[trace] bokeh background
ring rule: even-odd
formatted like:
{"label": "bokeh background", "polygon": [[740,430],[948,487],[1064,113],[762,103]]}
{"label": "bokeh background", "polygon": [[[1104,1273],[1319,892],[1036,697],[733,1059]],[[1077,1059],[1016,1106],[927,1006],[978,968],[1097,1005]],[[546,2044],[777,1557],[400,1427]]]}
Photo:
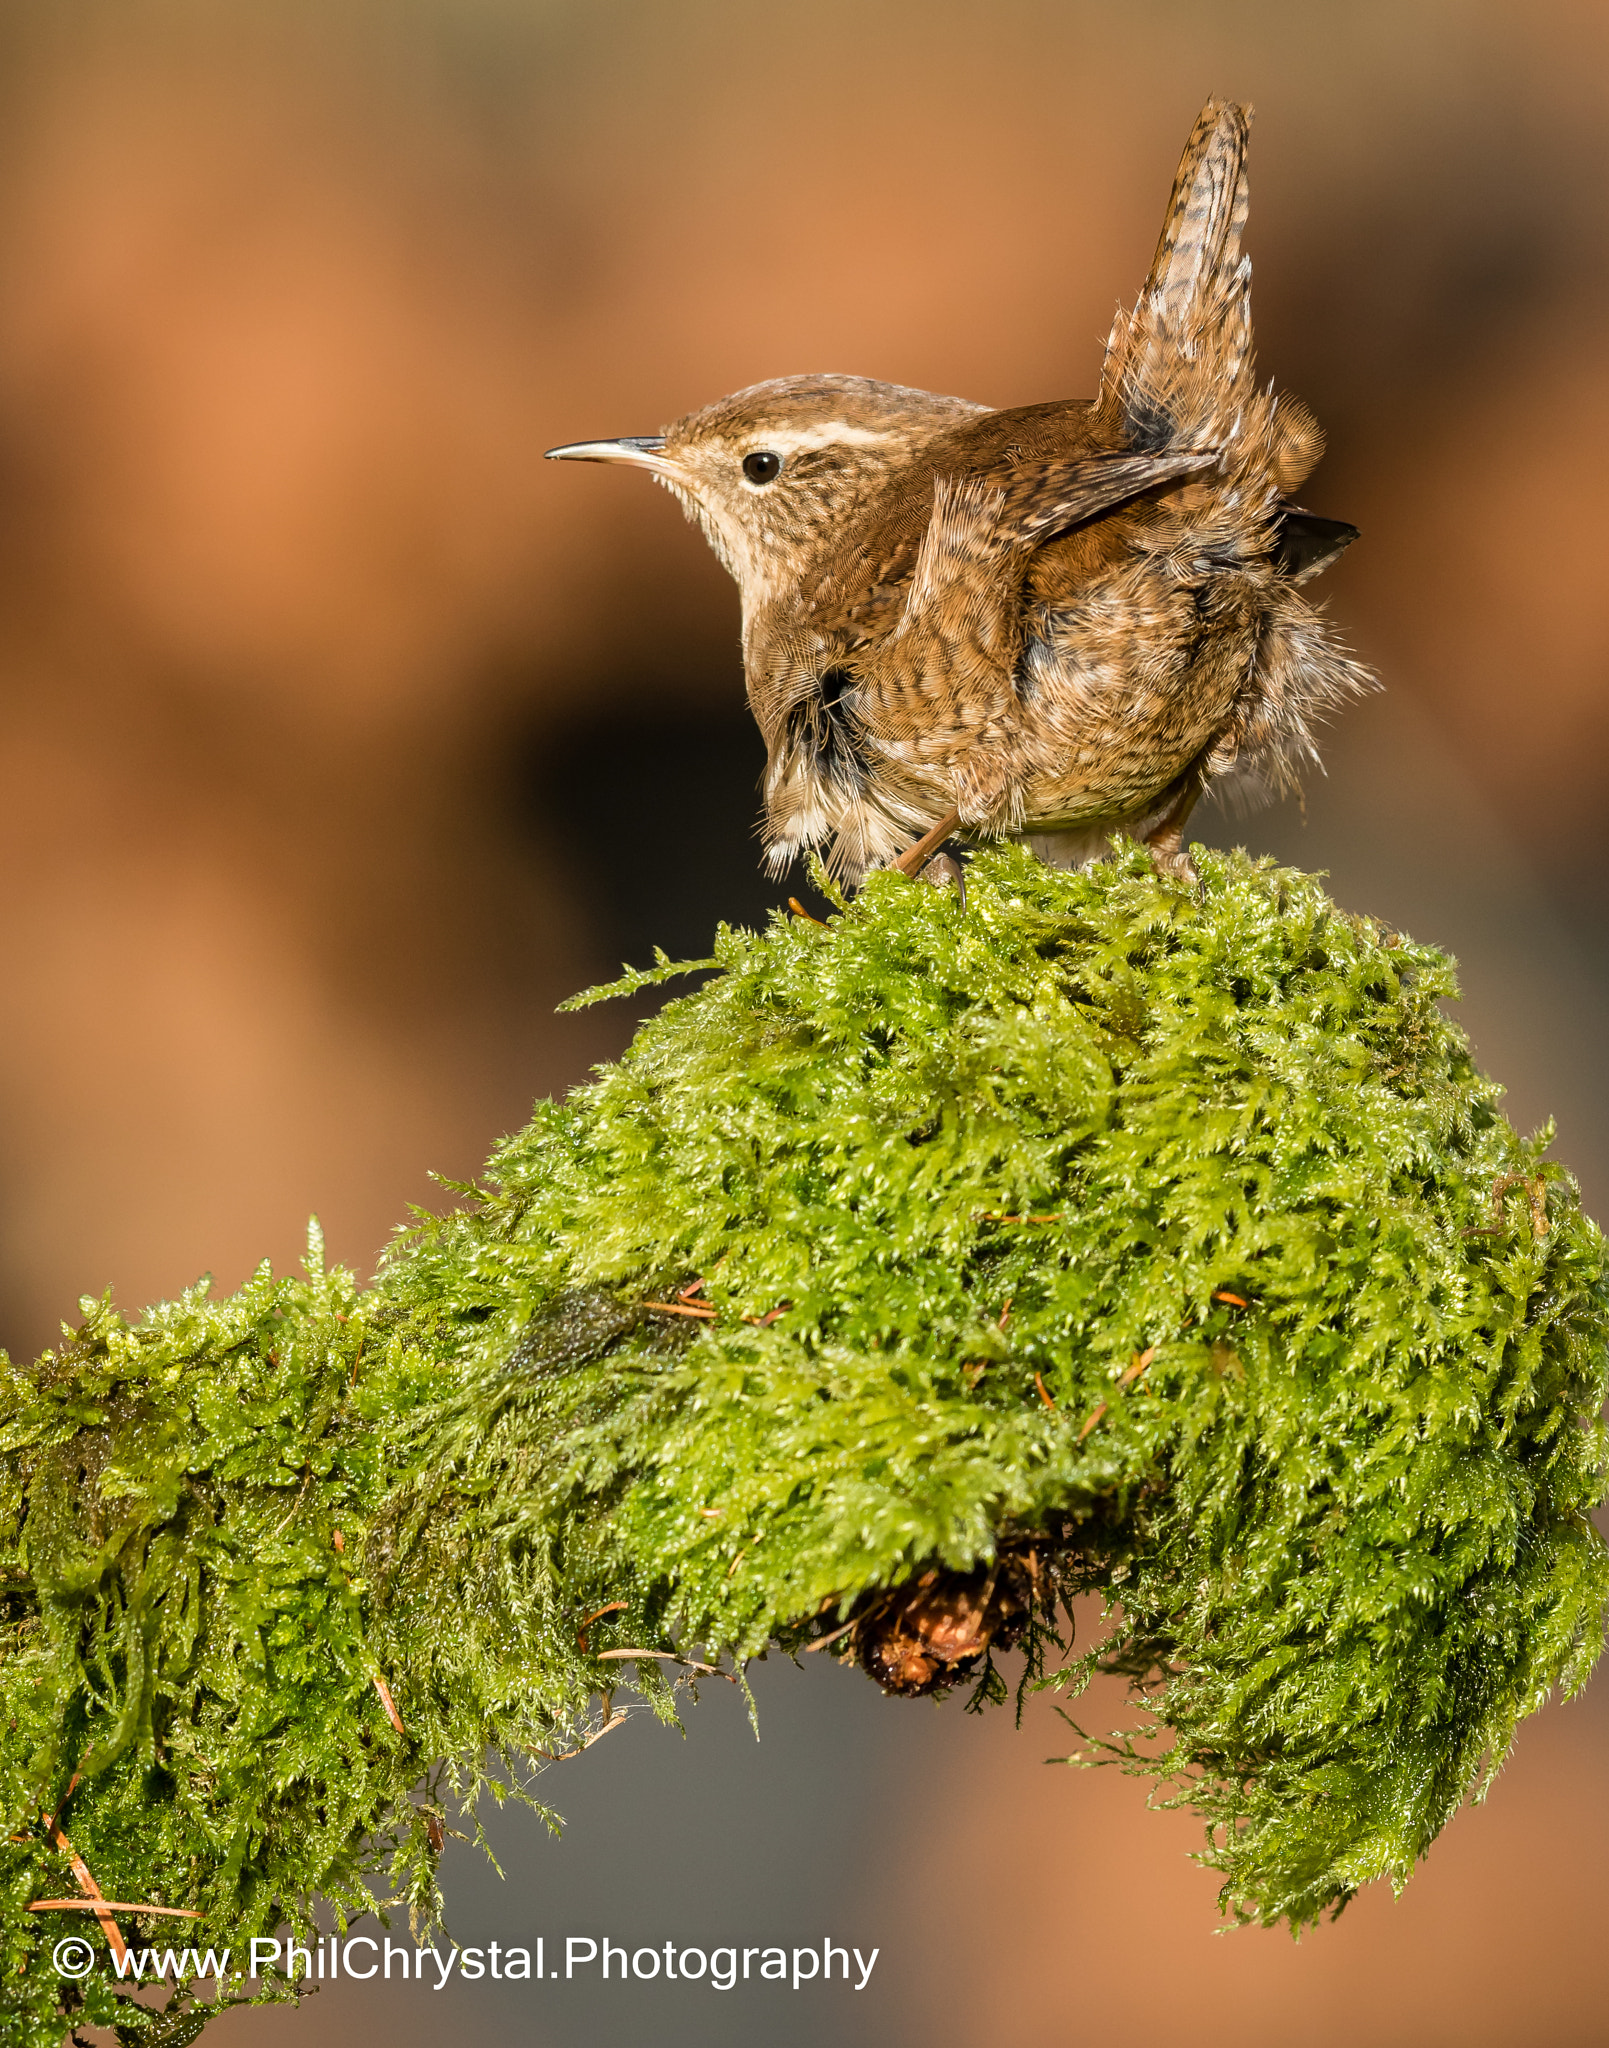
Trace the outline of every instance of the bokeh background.
{"label": "bokeh background", "polygon": [[[1353,0],[1343,9],[1229,0],[792,0],[229,0],[0,3],[0,1281],[0,1336],[26,1354],[104,1287],[126,1307],[296,1256],[315,1210],[337,1255],[366,1273],[396,1220],[627,1037],[629,1013],[552,1014],[569,989],[781,900],[754,862],[759,745],[743,708],[734,593],[699,538],[640,476],[541,464],[550,443],[642,431],[745,382],[794,370],[848,369],[1004,404],[1091,392],[1111,311],[1142,279],[1181,142],[1209,91],[1256,103],[1251,234],[1262,364],[1326,422],[1332,451],[1304,497],[1365,533],[1327,582],[1335,617],[1388,687],[1340,724],[1306,800],[1204,829],[1330,872],[1336,895],[1460,956],[1467,1028],[1522,1126],[1551,1115],[1595,1212],[1609,1211],[1609,1097],[1600,1027],[1608,981],[1609,616],[1602,575],[1609,426],[1609,13],[1589,0]],[[542,1782],[572,1825],[560,1842],[519,1816],[498,1821],[501,1883],[465,1848],[448,1854],[454,1930],[462,1942],[609,1931],[617,1940],[848,1940],[883,1951],[864,1994],[569,1986],[328,1989],[301,2011],[229,2017],[223,2043],[733,2041],[929,2044],[1003,2030],[1024,2047],[1180,2032],[1205,2047],[1601,2042],[1609,1956],[1599,1932],[1609,1853],[1609,1689],[1539,1715],[1485,1807],[1459,1817],[1399,1903],[1377,1891],[1298,1945],[1269,1932],[1219,1935],[1189,1816],[1151,1814],[1126,1780],[1044,1767],[1072,1738],[1043,1704],[1024,1719],[885,1701],[852,1672],[763,1667],[759,1747],[724,1687],[692,1708],[683,1740],[641,1719]]]}

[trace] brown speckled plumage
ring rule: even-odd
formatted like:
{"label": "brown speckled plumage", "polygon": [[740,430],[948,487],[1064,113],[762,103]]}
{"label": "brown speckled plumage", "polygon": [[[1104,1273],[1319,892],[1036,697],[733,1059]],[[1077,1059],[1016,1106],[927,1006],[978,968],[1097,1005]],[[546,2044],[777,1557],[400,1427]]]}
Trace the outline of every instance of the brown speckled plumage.
{"label": "brown speckled plumage", "polygon": [[1296,588],[1342,550],[1353,530],[1290,505],[1320,455],[1323,437],[1303,406],[1254,383],[1247,262],[1239,248],[1247,207],[1245,110],[1216,100],[1205,107],[1186,148],[1151,273],[1134,308],[1115,320],[1095,401],[1057,401],[1003,411],[846,375],[794,376],[755,386],[674,422],[660,441],[579,444],[556,454],[641,463],[679,496],[741,585],[748,696],[767,744],[766,843],[774,866],[813,846],[849,881],[892,858],[953,808],[968,834],[1022,834],[1047,859],[1069,864],[1100,852],[1115,829],[1149,840],[1162,860],[1181,860],[1183,822],[1201,790],[1228,775],[1283,790],[1315,755],[1314,719],[1369,683]]}

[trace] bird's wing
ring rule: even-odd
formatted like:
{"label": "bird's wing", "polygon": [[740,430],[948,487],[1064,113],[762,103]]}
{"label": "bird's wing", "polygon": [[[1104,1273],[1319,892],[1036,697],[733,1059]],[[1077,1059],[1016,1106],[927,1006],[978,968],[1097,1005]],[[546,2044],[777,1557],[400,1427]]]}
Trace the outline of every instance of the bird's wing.
{"label": "bird's wing", "polygon": [[1005,502],[1005,490],[990,476],[934,475],[932,512],[906,590],[899,631],[908,630],[931,606],[952,597],[984,593],[1000,550],[1000,521]]}
{"label": "bird's wing", "polygon": [[1117,454],[1057,459],[1019,465],[1009,473],[995,534],[999,545],[1010,549],[1036,546],[1160,486],[1176,483],[1214,469],[1220,459],[1216,450],[1180,449],[1160,454]]}
{"label": "bird's wing", "polygon": [[[1024,555],[1075,526],[1113,510],[1148,491],[1209,471],[1219,461],[1216,452],[1183,449],[1159,455],[1118,453],[1049,458],[962,475],[934,474],[931,511],[919,540],[908,538],[857,563],[849,586],[834,578],[823,598],[806,607],[812,628],[827,641],[848,650],[891,629],[906,629],[944,594],[970,589],[981,597],[995,581],[1005,556]],[[1014,604],[1016,584],[1009,576],[994,589],[997,601]]]}

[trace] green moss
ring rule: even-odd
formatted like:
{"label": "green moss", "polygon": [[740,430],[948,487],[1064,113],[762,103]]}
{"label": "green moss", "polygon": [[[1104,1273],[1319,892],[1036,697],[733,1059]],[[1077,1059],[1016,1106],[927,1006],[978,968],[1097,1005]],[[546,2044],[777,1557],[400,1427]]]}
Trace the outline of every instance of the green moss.
{"label": "green moss", "polygon": [[[1603,1496],[1606,1298],[1602,1242],[1563,1171],[1510,1129],[1439,1003],[1455,991],[1445,958],[1336,910],[1310,878],[1205,854],[1199,894],[1159,880],[1141,854],[1068,876],[1002,848],[974,860],[964,913],[950,895],[879,874],[839,917],[719,934],[714,977],[644,1026],[625,1058],[495,1151],[483,1186],[401,1238],[369,1291],[321,1267],[214,1302],[201,1290],[130,1325],[97,1303],[62,1350],[8,1376],[0,1450],[4,1984],[42,2043],[60,2031],[49,1941],[25,1902],[73,1889],[38,1820],[64,1800],[71,1837],[109,1896],[200,1906],[208,1941],[243,1943],[322,1896],[352,1915],[383,1868],[422,1914],[434,1912],[434,1808],[520,1783],[529,1755],[580,1741],[624,1668],[598,1650],[699,1644],[735,1660],[830,1632],[865,1592],[1041,1541],[1070,1583],[1109,1595],[1109,1634],[1078,1661],[1045,1660],[1047,1609],[1029,1631],[1028,1681],[1075,1687],[1098,1660],[1141,1679],[1148,1732],[1117,1752],[1202,1812],[1232,1913],[1302,1925],[1378,1875],[1400,1881],[1552,1687],[1578,1687],[1601,1646],[1609,1563],[1587,1517]],[[713,1319],[649,1308],[700,1278]],[[637,1681],[669,1712],[665,1678],[649,1663]],[[374,1678],[388,1682],[406,1732],[390,1726]]]}

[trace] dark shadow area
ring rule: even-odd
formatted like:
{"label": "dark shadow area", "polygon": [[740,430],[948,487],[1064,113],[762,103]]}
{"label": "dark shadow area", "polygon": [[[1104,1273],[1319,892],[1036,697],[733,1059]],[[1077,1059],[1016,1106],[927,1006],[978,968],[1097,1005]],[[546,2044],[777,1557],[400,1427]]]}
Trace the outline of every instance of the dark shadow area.
{"label": "dark shadow area", "polygon": [[706,957],[717,922],[759,927],[793,895],[815,916],[830,911],[798,861],[778,880],[764,870],[758,827],[764,748],[735,676],[730,708],[701,701],[661,707],[658,692],[640,706],[625,695],[592,714],[574,714],[511,751],[517,803],[529,827],[560,848],[567,880],[601,954],[612,960],[647,966],[657,945],[673,959]]}

